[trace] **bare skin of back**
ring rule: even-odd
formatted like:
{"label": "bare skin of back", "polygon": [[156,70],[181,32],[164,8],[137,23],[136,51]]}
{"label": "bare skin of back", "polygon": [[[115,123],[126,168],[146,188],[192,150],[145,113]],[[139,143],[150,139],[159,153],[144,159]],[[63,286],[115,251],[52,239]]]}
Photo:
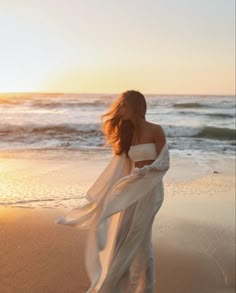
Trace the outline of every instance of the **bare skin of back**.
{"label": "bare skin of back", "polygon": [[[133,138],[131,145],[133,145],[145,143],[155,143],[156,145],[158,155],[159,155],[160,149],[160,142],[163,144],[165,141],[165,137],[163,132],[161,128],[160,129],[160,125],[149,122],[145,120],[141,127],[141,132],[140,141],[138,142],[135,137],[136,137],[135,132]],[[154,160],[145,160],[143,161],[135,162],[135,167],[141,168],[142,167],[146,165],[148,165],[154,162]]]}

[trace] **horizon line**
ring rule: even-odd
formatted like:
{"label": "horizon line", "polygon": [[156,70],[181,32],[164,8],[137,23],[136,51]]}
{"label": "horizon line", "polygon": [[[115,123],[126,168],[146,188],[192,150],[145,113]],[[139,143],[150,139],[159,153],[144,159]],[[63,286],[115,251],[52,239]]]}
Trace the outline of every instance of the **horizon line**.
{"label": "horizon line", "polygon": [[[102,95],[107,94],[114,95],[118,95],[122,93],[122,91],[118,92],[66,92],[60,91],[62,92],[52,91],[18,91],[20,92],[13,91],[15,92],[0,92],[0,95],[9,94],[32,94],[36,93],[41,94],[83,94],[100,94]],[[220,93],[210,93],[212,94],[204,93],[145,93],[143,90],[142,92],[143,94],[148,95],[167,96],[235,96],[235,92],[234,94],[224,93],[218,94]]]}

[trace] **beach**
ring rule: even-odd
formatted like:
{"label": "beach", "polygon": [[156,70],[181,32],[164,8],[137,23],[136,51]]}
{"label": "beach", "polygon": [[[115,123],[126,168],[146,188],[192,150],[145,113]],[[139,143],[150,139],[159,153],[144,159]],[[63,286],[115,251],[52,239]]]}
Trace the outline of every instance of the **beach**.
{"label": "beach", "polygon": [[[227,158],[220,160],[213,158],[199,162],[196,157],[171,155],[171,167],[164,178],[165,198],[162,206],[155,218],[153,226],[152,244],[154,249],[156,269],[156,293],[213,293],[234,292],[235,283],[235,160]],[[77,228],[55,224],[56,217],[66,214],[76,202],[70,201],[70,206],[62,205],[61,196],[59,201],[54,205],[37,206],[22,204],[1,204],[0,209],[0,292],[7,293],[31,292],[84,293],[90,285],[84,262],[84,255],[86,239],[86,230],[78,230]],[[38,191],[51,192],[77,192],[83,193],[97,177],[109,161],[109,156],[105,157],[89,157],[84,158],[72,157],[69,153],[53,158],[33,155],[26,151],[25,155],[15,153],[1,154],[1,196],[5,193],[9,196],[20,191],[31,190],[31,195]]]}
{"label": "beach", "polygon": [[[0,55],[0,267],[0,293],[97,293],[236,293],[236,210],[236,142],[235,39],[235,1],[105,1],[47,1],[0,1],[0,34],[2,43]],[[132,162],[123,158],[114,157],[115,153],[125,156],[124,151]],[[153,166],[144,166],[149,162],[153,162]],[[140,170],[131,167],[142,166]]]}

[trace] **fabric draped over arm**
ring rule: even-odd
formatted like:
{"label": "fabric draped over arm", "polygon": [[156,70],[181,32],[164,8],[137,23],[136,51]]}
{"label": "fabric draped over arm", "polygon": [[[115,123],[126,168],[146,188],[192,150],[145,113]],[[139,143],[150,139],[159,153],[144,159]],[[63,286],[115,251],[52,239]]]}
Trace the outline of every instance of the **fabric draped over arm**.
{"label": "fabric draped over arm", "polygon": [[[87,203],[71,210],[65,217],[58,217],[55,223],[69,225],[80,229],[84,228],[88,228],[88,237],[86,249],[86,268],[91,281],[91,286],[87,293],[92,292],[106,293],[111,292],[126,292],[127,288],[123,281],[118,281],[129,265],[133,262],[133,271],[130,267],[130,275],[137,276],[141,260],[134,266],[134,260],[137,253],[145,238],[151,235],[150,227],[156,213],[159,209],[164,199],[163,178],[169,167],[169,152],[167,142],[163,147],[159,155],[152,164],[139,168],[134,168],[134,162],[123,153],[122,155],[114,155],[109,163],[85,195]],[[129,281],[129,286],[133,286],[132,290],[141,286],[149,286],[134,277],[133,282]],[[145,280],[151,287],[151,281]],[[100,291],[94,291],[95,288]]]}

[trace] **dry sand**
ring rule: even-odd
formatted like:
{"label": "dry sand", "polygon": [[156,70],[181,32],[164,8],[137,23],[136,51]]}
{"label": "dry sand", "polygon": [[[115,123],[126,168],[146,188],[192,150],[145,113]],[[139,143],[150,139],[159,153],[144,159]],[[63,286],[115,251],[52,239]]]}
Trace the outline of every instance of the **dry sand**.
{"label": "dry sand", "polygon": [[[199,164],[191,158],[181,159],[173,158],[171,168],[164,179],[165,193],[165,200],[155,219],[153,226],[153,242],[156,264],[157,293],[212,293],[235,292],[235,191],[234,162],[230,161],[218,162],[212,160],[208,166]],[[7,206],[0,208],[0,293],[45,293],[49,292],[62,293],[85,293],[90,284],[84,265],[84,257],[86,230],[79,230],[72,227],[54,224],[55,218],[66,213],[68,209],[56,208],[24,208]],[[100,164],[96,168],[96,176],[100,172],[104,165]],[[87,164],[87,169],[94,169],[95,165]],[[71,176],[67,171],[64,176]],[[212,173],[215,169],[220,173]]]}

